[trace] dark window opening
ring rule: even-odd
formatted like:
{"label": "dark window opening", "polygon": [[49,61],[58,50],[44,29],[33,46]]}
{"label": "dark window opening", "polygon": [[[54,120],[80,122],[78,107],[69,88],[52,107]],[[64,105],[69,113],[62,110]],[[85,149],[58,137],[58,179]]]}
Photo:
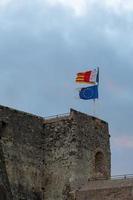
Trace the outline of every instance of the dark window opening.
{"label": "dark window opening", "polygon": [[101,176],[105,175],[105,167],[104,156],[102,152],[97,152],[95,156],[95,171],[97,176]]}

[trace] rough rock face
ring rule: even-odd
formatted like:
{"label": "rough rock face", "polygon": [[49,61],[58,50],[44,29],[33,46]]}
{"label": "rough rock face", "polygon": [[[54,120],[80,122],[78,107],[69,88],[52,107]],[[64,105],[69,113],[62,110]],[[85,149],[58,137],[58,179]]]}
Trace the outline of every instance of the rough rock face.
{"label": "rough rock face", "polygon": [[[0,132],[2,148],[4,153],[1,152],[5,159],[5,164],[11,190],[14,200],[66,200],[70,198],[70,191],[81,186],[89,180],[93,180],[99,177],[110,178],[110,149],[108,128],[108,124],[101,120],[73,110],[71,110],[70,115],[66,116],[47,119],[22,112],[6,107],[0,106]],[[4,168],[0,164],[0,169]],[[4,181],[4,186],[6,189],[6,184]]]}

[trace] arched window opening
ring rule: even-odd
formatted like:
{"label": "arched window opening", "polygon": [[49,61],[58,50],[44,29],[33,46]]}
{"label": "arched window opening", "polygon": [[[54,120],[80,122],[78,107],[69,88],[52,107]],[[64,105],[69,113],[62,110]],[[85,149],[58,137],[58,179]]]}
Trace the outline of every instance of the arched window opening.
{"label": "arched window opening", "polygon": [[97,152],[95,156],[95,172],[97,176],[101,176],[105,175],[105,167],[104,156],[102,152]]}

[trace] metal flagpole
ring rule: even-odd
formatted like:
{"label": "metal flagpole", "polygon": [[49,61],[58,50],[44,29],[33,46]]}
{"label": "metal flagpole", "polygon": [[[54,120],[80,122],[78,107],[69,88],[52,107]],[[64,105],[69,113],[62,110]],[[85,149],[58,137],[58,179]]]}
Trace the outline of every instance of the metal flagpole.
{"label": "metal flagpole", "polygon": [[[93,99],[93,115],[96,116],[96,99]],[[97,67],[97,75],[96,82],[97,84],[95,85],[99,86],[99,67]]]}

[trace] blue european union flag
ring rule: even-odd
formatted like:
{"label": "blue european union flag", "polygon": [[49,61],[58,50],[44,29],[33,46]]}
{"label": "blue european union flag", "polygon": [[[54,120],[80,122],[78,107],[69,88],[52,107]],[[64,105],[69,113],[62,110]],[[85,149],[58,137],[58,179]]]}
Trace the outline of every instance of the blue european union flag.
{"label": "blue european union flag", "polygon": [[98,86],[96,85],[92,86],[90,86],[85,88],[81,88],[80,92],[79,93],[80,100],[81,99],[87,100],[92,99],[97,99],[98,97]]}

